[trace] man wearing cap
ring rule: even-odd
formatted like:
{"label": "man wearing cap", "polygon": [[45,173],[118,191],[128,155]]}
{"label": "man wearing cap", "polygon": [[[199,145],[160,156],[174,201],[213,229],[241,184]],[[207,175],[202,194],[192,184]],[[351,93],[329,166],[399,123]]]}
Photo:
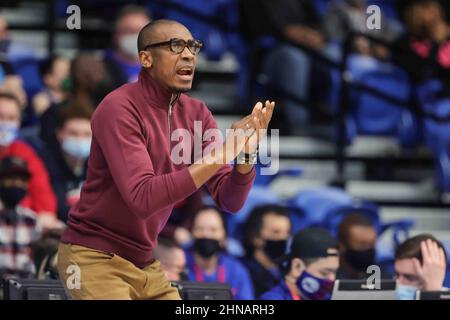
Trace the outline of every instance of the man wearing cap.
{"label": "man wearing cap", "polygon": [[284,276],[284,281],[267,292],[262,295],[259,299],[266,300],[329,300],[331,297],[331,293],[339,263],[337,244],[335,240],[326,230],[319,228],[307,228],[299,232],[294,236],[288,256],[282,266],[282,272]]}
{"label": "man wearing cap", "polygon": [[6,157],[0,161],[0,198],[1,202],[0,217],[0,234],[2,234],[0,241],[0,277],[7,275],[28,276],[34,272],[34,267],[31,255],[31,244],[37,238],[36,225],[36,220],[34,212],[19,205],[20,201],[26,196],[29,182],[31,174],[28,170],[26,161],[17,157]]}

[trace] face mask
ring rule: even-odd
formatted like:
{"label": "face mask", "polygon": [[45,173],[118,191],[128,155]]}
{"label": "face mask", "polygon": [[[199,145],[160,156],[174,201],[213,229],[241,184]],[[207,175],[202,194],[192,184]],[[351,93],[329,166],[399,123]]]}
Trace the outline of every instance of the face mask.
{"label": "face mask", "polygon": [[8,146],[17,138],[18,134],[18,128],[17,124],[9,122],[2,122],[4,123],[0,123],[0,146],[6,147]]}
{"label": "face mask", "polygon": [[221,247],[219,241],[215,239],[201,238],[194,240],[193,249],[194,251],[204,258],[210,258],[221,250]]}
{"label": "face mask", "polygon": [[138,34],[128,34],[130,35],[125,35],[120,38],[119,43],[120,49],[124,52],[133,57],[138,57],[138,53],[137,44]]}
{"label": "face mask", "polygon": [[405,285],[404,285],[397,283],[397,287],[396,289],[397,295],[397,299],[400,300],[415,300],[417,288],[413,286]]}
{"label": "face mask", "polygon": [[91,141],[87,139],[73,138],[67,138],[63,140],[62,147],[63,151],[64,151],[71,156],[75,158],[81,159],[85,159],[89,156],[90,150]]}
{"label": "face mask", "polygon": [[26,195],[27,194],[27,190],[20,187],[0,187],[0,198],[2,201],[5,207],[10,208],[15,208],[19,203]]}
{"label": "face mask", "polygon": [[264,249],[265,253],[269,256],[271,260],[275,260],[280,257],[284,255],[286,250],[287,240],[280,240],[276,241],[272,240],[265,240],[265,245]]}
{"label": "face mask", "polygon": [[331,300],[331,293],[333,286],[334,282],[330,280],[318,278],[305,271],[303,272],[296,282],[296,284],[301,294],[302,298],[309,300]]}
{"label": "face mask", "polygon": [[367,267],[374,264],[375,262],[375,250],[376,249],[373,248],[366,250],[354,250],[348,249],[345,254],[347,262],[355,269],[359,271],[366,271]]}

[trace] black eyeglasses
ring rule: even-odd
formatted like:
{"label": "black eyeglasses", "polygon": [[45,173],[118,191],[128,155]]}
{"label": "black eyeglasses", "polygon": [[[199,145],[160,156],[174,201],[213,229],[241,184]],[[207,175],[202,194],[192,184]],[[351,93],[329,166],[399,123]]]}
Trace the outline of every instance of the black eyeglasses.
{"label": "black eyeglasses", "polygon": [[145,50],[148,48],[154,47],[169,46],[170,50],[175,53],[179,54],[184,51],[184,50],[187,46],[189,50],[192,54],[197,55],[202,47],[203,47],[203,45],[202,41],[198,40],[190,40],[186,41],[182,39],[173,38],[168,41],[152,44],[148,45],[143,49]]}

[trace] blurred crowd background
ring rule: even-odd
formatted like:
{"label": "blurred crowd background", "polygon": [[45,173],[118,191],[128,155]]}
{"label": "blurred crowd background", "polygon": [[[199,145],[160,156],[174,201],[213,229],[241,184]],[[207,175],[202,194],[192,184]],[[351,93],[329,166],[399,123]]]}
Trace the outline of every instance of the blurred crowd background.
{"label": "blurred crowd background", "polygon": [[[450,249],[450,4],[444,0],[171,0],[123,1],[91,0],[77,1],[81,14],[81,29],[67,29],[70,1],[1,1],[0,9],[0,274],[24,277],[57,278],[53,266],[57,246],[70,206],[77,201],[86,172],[91,140],[90,116],[106,94],[125,83],[136,81],[140,68],[136,44],[138,31],[151,20],[163,18],[174,19],[184,24],[205,44],[199,56],[193,89],[189,94],[206,102],[222,130],[250,111],[256,101],[269,99],[277,101],[277,111],[271,128],[280,130],[280,159],[274,159],[281,170],[273,176],[259,175],[243,209],[235,215],[217,211],[206,191],[202,190],[178,204],[161,236],[155,253],[171,279],[229,283],[236,299],[254,299],[290,277],[299,278],[294,259],[299,257],[312,275],[323,280],[365,278],[368,265],[379,264],[384,278],[397,278],[408,284],[424,288],[423,268],[427,265],[425,240],[431,239],[442,248]],[[368,29],[367,21],[373,14],[366,11],[369,5],[377,5],[381,10],[380,29]],[[339,252],[337,258],[318,265],[324,246],[335,246]],[[309,257],[294,254],[295,250],[305,251],[306,242],[311,250]]]}

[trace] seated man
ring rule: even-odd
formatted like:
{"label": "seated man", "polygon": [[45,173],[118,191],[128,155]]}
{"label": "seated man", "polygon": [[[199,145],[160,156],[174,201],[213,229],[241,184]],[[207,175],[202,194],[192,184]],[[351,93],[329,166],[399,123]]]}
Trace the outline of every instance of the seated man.
{"label": "seated man", "polygon": [[284,281],[267,292],[262,295],[259,299],[266,300],[327,300],[331,299],[332,288],[336,277],[336,273],[339,266],[339,260],[336,240],[326,230],[319,228],[307,228],[299,232],[294,236],[288,258],[285,262],[283,269],[284,277]]}
{"label": "seated man", "polygon": [[395,253],[395,270],[396,278],[398,282],[397,287],[398,298],[401,300],[411,300],[415,299],[416,291],[444,291],[448,290],[443,285],[446,273],[447,261],[447,256],[443,244],[430,234],[421,234],[407,240],[398,247]]}
{"label": "seated man", "polygon": [[284,256],[291,230],[291,223],[286,208],[276,205],[263,205],[253,209],[245,223],[243,235],[244,239],[243,242],[246,252],[246,256],[242,261],[249,272],[252,280],[255,292],[255,296],[259,296],[278,284],[282,279],[278,266],[278,260]]}
{"label": "seated man", "polygon": [[109,78],[113,81],[113,87],[115,88],[129,82],[133,82],[137,81],[141,66],[136,44],[139,32],[145,25],[149,23],[151,19],[149,11],[144,7],[137,5],[130,4],[123,7],[118,14],[114,26],[113,44],[114,48],[106,51],[104,61]]}
{"label": "seated man", "polygon": [[186,276],[185,273],[186,259],[185,254],[183,250],[175,241],[168,239],[162,238],[158,238],[158,246],[154,250],[154,258],[160,261],[161,267],[167,278],[171,281],[178,281],[185,280]]}
{"label": "seated man", "polygon": [[337,276],[338,279],[363,279],[367,277],[367,267],[375,264],[376,251],[375,247],[377,239],[377,232],[372,222],[363,215],[355,213],[345,217],[340,224],[338,230],[338,234],[340,257],[340,267]]}
{"label": "seated man", "polygon": [[36,116],[39,116],[47,110],[52,105],[61,103],[67,99],[67,92],[65,86],[65,82],[68,79],[70,70],[70,60],[61,56],[51,56],[42,62],[39,69],[43,84],[44,84],[44,88],[34,96],[32,102],[33,110]]}
{"label": "seated man", "polygon": [[90,125],[90,119],[92,112],[88,109],[83,108],[75,105],[58,110],[56,135],[58,142],[58,146],[49,145],[45,158],[45,163],[50,175],[52,186],[56,193],[58,205],[58,218],[66,223],[70,207],[79,199],[81,186],[86,178],[87,165],[87,161],[90,151],[92,133]]}
{"label": "seated man", "polygon": [[12,275],[22,277],[26,277],[35,273],[35,270],[31,254],[32,244],[37,238],[36,219],[34,212],[19,205],[22,199],[26,196],[31,175],[28,169],[26,161],[18,157],[6,157],[1,160],[0,165],[0,196],[3,206],[0,210],[0,278],[7,275]]}
{"label": "seated man", "polygon": [[30,175],[31,175],[26,195],[21,202],[21,205],[32,210],[38,214],[38,225],[43,228],[58,228],[62,227],[61,222],[56,219],[56,199],[51,186],[48,173],[41,159],[29,145],[19,139],[19,132],[21,121],[21,113],[22,111],[19,100],[12,94],[0,92],[0,159],[9,156],[14,156],[19,157],[26,161]]}
{"label": "seated man", "polygon": [[249,300],[254,299],[253,289],[249,274],[243,265],[225,252],[226,244],[226,232],[224,220],[222,214],[214,207],[206,207],[198,211],[193,221],[192,234],[194,242],[191,248],[186,251],[187,265],[189,272],[189,280],[198,282],[223,283],[230,285],[234,298],[238,300]]}

